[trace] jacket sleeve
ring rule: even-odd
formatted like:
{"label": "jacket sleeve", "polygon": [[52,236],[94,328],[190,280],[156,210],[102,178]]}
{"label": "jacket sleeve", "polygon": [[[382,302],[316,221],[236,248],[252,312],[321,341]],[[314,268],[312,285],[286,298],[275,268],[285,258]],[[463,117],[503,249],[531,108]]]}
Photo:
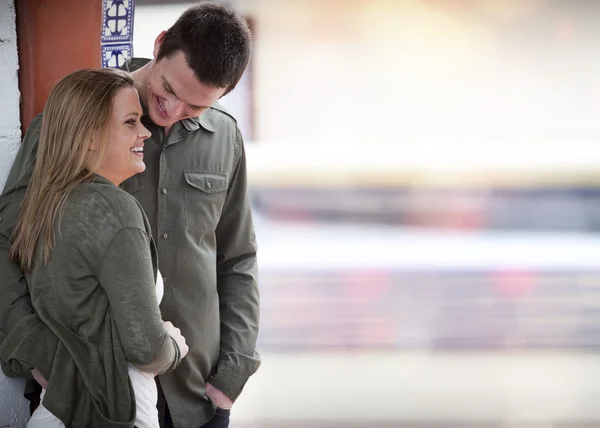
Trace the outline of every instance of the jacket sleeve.
{"label": "jacket sleeve", "polygon": [[126,359],[142,371],[150,373],[161,373],[173,369],[180,361],[180,352],[178,346],[164,328],[156,296],[150,237],[143,230],[135,228],[124,228],[112,239],[106,251],[98,273],[99,283],[107,294],[113,318],[120,336]]}
{"label": "jacket sleeve", "polygon": [[208,381],[234,401],[240,394],[249,377],[257,371],[261,362],[260,357],[255,348],[258,332],[260,316],[257,264],[257,249],[253,222],[247,188],[246,161],[241,133],[238,128],[237,133],[238,155],[219,223],[216,230],[217,246],[217,284],[220,306],[220,321],[221,333],[220,354],[216,369],[213,375]]}
{"label": "jacket sleeve", "polygon": [[[26,134],[10,172],[2,194],[0,198],[0,278],[3,278],[0,282],[0,344],[5,340],[7,336],[18,324],[34,314],[34,312],[25,278],[17,264],[12,261],[9,256],[10,239],[17,220],[18,213],[28,185],[30,180],[35,156],[37,149],[41,124],[41,115],[37,115],[33,120]],[[22,372],[12,371],[7,375],[30,377],[29,370],[23,368]]]}

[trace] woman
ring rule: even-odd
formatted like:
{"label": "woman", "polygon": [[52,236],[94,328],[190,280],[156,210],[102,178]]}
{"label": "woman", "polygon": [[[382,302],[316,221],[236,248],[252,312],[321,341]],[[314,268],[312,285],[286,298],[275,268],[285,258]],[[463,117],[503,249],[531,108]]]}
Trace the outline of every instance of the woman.
{"label": "woman", "polygon": [[42,403],[31,419],[29,426],[110,427],[158,427],[156,406],[156,389],[154,375],[174,368],[189,350],[179,330],[161,320],[155,287],[157,276],[157,257],[148,221],[136,200],[117,186],[127,178],[144,171],[143,142],[150,134],[140,121],[142,110],[133,80],[124,72],[111,69],[75,71],[59,82],[50,95],[44,111],[35,166],[13,235],[11,255],[25,273],[31,297],[39,322],[22,328],[23,336],[14,347],[11,358],[38,371],[47,381]]}

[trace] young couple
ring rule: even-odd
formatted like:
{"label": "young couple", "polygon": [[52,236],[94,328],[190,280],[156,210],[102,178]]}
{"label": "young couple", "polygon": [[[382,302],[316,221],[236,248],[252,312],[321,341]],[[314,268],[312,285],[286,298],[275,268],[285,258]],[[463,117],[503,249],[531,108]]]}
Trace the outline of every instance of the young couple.
{"label": "young couple", "polygon": [[245,21],[235,12],[215,4],[202,3],[186,11],[170,29],[157,35],[153,60],[133,59],[121,69],[78,70],[62,79],[51,92],[43,113],[32,120],[0,199],[0,360],[6,375],[33,378],[42,386],[41,403],[33,414],[28,427],[200,427],[221,428],[229,425],[229,411],[250,376],[258,369],[261,360],[255,349],[259,315],[255,237],[247,191],[245,155],[242,136],[234,120],[216,101],[237,85],[251,56],[251,36]]}

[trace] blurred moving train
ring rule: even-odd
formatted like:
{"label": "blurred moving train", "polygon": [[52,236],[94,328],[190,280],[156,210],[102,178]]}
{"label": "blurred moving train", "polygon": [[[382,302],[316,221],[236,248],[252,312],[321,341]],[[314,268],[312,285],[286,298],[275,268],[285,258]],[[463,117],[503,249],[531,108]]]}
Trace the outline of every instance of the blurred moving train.
{"label": "blurred moving train", "polygon": [[288,426],[345,427],[592,427],[600,423],[596,402],[600,389],[591,381],[600,370],[596,352],[600,345],[600,203],[600,150],[562,146],[419,146],[408,150],[390,146],[283,147],[256,144],[247,146],[250,181],[260,247],[261,291],[263,306],[259,345],[265,356],[263,372],[252,381],[237,417],[263,427]]}
{"label": "blurred moving train", "polygon": [[595,300],[600,278],[600,193],[599,180],[600,150],[575,150],[569,146],[489,147],[478,146],[450,147],[421,146],[404,152],[391,147],[304,147],[294,150],[256,145],[248,148],[249,174],[261,245],[262,286],[266,301],[264,343],[278,349],[305,347],[431,348],[490,348],[506,347],[595,348],[600,345],[600,305]]}

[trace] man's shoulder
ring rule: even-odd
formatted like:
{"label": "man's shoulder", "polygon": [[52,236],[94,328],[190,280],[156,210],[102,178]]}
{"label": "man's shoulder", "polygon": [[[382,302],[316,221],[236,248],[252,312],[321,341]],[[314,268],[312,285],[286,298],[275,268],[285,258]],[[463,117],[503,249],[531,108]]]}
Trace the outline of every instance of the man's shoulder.
{"label": "man's shoulder", "polygon": [[32,161],[36,154],[40,136],[43,118],[43,114],[40,113],[33,117],[30,123],[24,136],[20,150],[23,154],[21,161]]}
{"label": "man's shoulder", "polygon": [[237,129],[237,121],[233,115],[219,103],[215,103],[207,110],[202,113],[198,118],[194,119],[203,129],[211,133],[216,133],[221,139],[224,135],[235,133]]}
{"label": "man's shoulder", "polygon": [[242,142],[241,132],[234,116],[225,108],[219,103],[215,103],[211,108],[205,111],[197,120],[201,128],[209,134],[212,134],[213,138],[218,141],[221,148],[227,150],[232,150],[235,154],[236,159],[239,153]]}
{"label": "man's shoulder", "polygon": [[35,116],[32,119],[28,128],[30,130],[37,130],[35,131],[40,130],[43,117],[43,113],[40,113]]}
{"label": "man's shoulder", "polygon": [[21,190],[23,194],[30,180],[37,151],[41,128],[42,120],[42,114],[39,114],[32,119],[25,134],[12,165],[3,190],[0,184],[0,190],[2,190],[2,196],[13,195]]}
{"label": "man's shoulder", "polygon": [[151,61],[150,59],[146,58],[136,57],[134,57],[124,62],[120,69],[124,71],[131,72],[135,71],[141,68]]}
{"label": "man's shoulder", "polygon": [[237,121],[235,117],[220,103],[219,102],[215,102],[207,112],[209,112],[215,116],[223,120],[232,122],[232,123],[237,125]]}
{"label": "man's shoulder", "polygon": [[32,119],[26,131],[22,144],[22,149],[26,152],[36,152],[41,130],[43,118],[43,113],[39,113]]}

